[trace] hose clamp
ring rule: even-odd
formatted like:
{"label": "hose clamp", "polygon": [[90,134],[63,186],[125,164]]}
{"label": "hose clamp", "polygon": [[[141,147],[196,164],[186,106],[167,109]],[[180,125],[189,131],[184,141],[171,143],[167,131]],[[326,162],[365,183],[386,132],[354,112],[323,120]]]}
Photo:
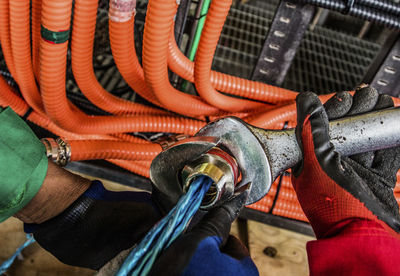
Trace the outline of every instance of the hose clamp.
{"label": "hose clamp", "polygon": [[44,145],[46,149],[46,156],[50,159],[55,163],[61,166],[64,166],[68,164],[71,158],[71,148],[69,144],[67,142],[60,138],[55,139],[51,138],[45,138],[41,139],[41,141]]}
{"label": "hose clamp", "polygon": [[56,141],[59,147],[59,157],[56,163],[61,166],[64,166],[68,164],[71,158],[71,148],[69,144],[67,142],[60,138],[57,138]]}

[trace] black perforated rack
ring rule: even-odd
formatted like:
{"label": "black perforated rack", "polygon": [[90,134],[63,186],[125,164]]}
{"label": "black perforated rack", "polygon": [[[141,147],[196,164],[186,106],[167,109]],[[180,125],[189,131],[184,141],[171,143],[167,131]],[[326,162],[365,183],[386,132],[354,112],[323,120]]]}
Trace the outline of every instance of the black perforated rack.
{"label": "black perforated rack", "polygon": [[[369,66],[381,47],[378,43],[371,42],[320,26],[315,26],[314,30],[307,30],[282,86],[297,91],[315,91],[320,93],[352,89],[361,82]],[[232,7],[224,27],[216,52],[213,66],[215,70],[246,78],[250,78],[253,69],[256,63],[274,14],[274,10],[277,3],[268,3],[257,1],[265,4],[254,6],[249,3],[238,5]]]}

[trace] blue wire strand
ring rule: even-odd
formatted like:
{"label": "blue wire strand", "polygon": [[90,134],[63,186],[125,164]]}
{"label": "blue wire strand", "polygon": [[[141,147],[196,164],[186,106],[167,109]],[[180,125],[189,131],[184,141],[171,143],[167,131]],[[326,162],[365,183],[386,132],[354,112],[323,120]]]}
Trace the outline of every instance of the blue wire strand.
{"label": "blue wire strand", "polygon": [[28,235],[27,233],[27,239],[16,251],[11,257],[0,265],[0,275],[5,273],[11,266],[14,262],[15,260],[21,253],[24,249],[35,242],[35,241],[32,235]]}
{"label": "blue wire strand", "polygon": [[198,195],[196,195],[193,201],[188,203],[191,204],[186,208],[179,209],[185,211],[183,215],[181,216],[182,220],[179,224],[175,224],[175,228],[173,232],[167,237],[163,239],[161,238],[162,242],[158,243],[156,248],[154,250],[154,254],[151,254],[150,260],[146,262],[146,264],[142,271],[143,275],[149,273],[156,258],[161,252],[165,248],[169,247],[170,244],[179,237],[179,236],[186,228],[186,227],[200,206],[201,202],[206,191],[202,192],[204,190],[200,190]]}
{"label": "blue wire strand", "polygon": [[192,218],[199,208],[205,194],[211,185],[212,182],[210,178],[204,176],[196,179],[192,182],[188,192],[180,198],[176,206],[161,220],[153,227],[136,247],[132,251],[126,259],[117,274],[117,276],[136,275],[145,275],[149,273],[156,259],[163,250],[169,246],[175,239],[179,237],[186,228]]}

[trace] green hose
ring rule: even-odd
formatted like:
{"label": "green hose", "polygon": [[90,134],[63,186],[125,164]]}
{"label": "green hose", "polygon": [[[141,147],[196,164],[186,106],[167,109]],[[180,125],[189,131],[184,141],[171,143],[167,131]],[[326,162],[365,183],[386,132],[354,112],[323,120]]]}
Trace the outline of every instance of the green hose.
{"label": "green hose", "polygon": [[189,57],[188,57],[192,62],[194,59],[195,55],[197,51],[198,46],[203,28],[205,23],[206,17],[211,1],[212,0],[205,0],[201,9],[199,22],[197,26],[192,45],[189,53]]}
{"label": "green hose", "polygon": [[[193,42],[190,49],[188,58],[192,61],[194,61],[201,35],[205,22],[207,13],[211,2],[211,0],[205,0],[201,8],[200,16],[193,40]],[[185,80],[182,84],[182,88],[185,92],[189,83]]]}

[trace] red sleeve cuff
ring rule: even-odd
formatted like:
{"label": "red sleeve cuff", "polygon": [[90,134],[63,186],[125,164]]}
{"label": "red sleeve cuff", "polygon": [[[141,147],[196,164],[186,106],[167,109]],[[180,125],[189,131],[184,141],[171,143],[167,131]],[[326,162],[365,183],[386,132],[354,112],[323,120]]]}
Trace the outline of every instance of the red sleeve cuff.
{"label": "red sleeve cuff", "polygon": [[307,246],[308,257],[309,261],[310,275],[322,275],[326,276],[333,275],[361,275],[365,276],[386,275],[400,275],[400,263],[398,259],[400,255],[400,240],[389,234],[381,225],[373,221],[356,219],[348,221],[340,226],[340,231],[332,231],[337,233],[334,236],[309,242]]}

